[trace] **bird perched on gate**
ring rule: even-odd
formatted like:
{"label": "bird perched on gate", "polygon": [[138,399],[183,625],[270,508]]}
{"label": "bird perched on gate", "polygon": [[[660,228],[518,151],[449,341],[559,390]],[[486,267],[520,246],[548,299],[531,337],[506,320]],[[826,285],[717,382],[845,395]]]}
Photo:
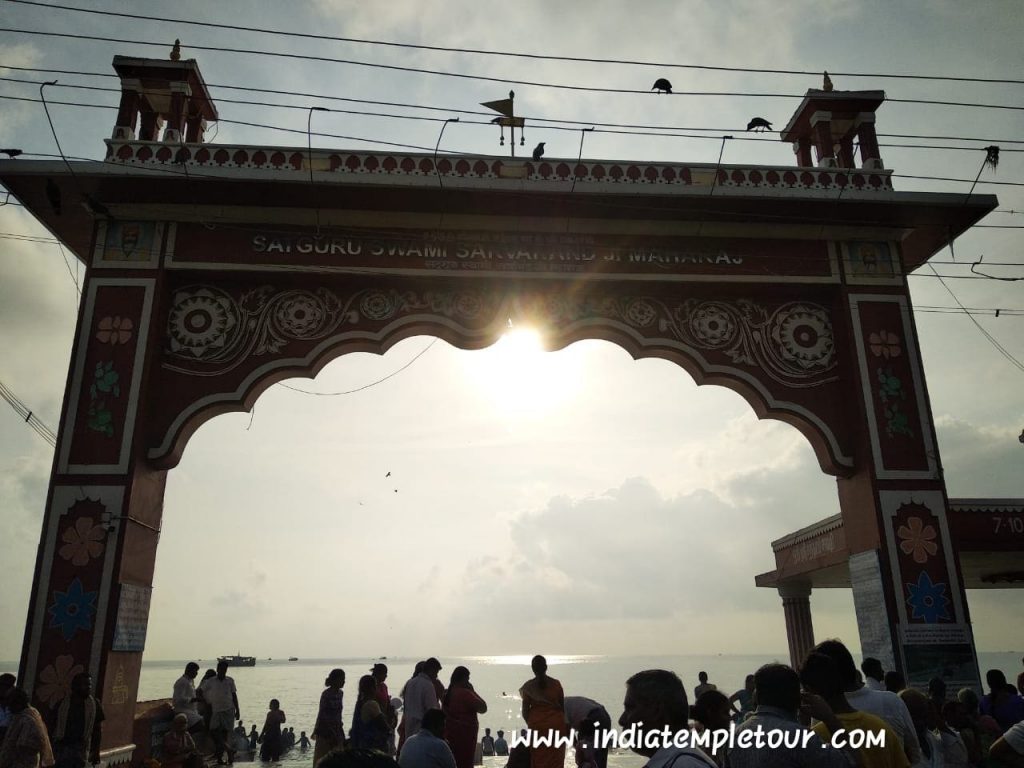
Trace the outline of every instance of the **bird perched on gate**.
{"label": "bird perched on gate", "polygon": [[823,74],[823,90],[827,92],[833,91],[833,84],[829,76],[827,70]]}
{"label": "bird perched on gate", "polygon": [[760,117],[754,117],[749,122],[746,128],[747,131],[758,130],[763,131],[768,130],[772,130],[772,126],[770,122]]}
{"label": "bird perched on gate", "polygon": [[545,142],[540,142],[534,149],[532,155],[532,160],[539,161],[542,157],[545,150]]}
{"label": "bird perched on gate", "polygon": [[662,78],[658,78],[655,82],[651,90],[656,90],[660,93],[662,92],[670,94],[672,93],[672,86],[669,80]]}
{"label": "bird perched on gate", "polygon": [[8,155],[9,158],[15,158],[23,153],[22,149],[7,148],[3,148],[5,149],[0,149],[0,153]]}

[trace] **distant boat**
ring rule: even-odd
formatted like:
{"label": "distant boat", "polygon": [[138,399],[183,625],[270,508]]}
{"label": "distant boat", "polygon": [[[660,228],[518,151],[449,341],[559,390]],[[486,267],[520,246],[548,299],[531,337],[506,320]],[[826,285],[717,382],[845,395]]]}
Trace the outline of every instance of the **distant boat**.
{"label": "distant boat", "polygon": [[299,660],[298,657],[289,657],[288,661],[297,661]]}
{"label": "distant boat", "polygon": [[256,658],[253,656],[231,655],[233,656],[222,656],[217,658],[218,663],[225,662],[231,667],[254,667],[256,664]]}

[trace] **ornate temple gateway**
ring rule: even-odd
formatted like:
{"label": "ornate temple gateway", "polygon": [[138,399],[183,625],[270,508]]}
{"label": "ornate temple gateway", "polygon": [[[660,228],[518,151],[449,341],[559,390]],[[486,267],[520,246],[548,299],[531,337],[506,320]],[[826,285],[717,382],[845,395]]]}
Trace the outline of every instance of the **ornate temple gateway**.
{"label": "ornate temple gateway", "polygon": [[[878,151],[873,124],[882,92],[809,91],[781,137],[795,148],[794,166],[768,167],[590,160],[568,161],[207,144],[203,131],[218,115],[195,62],[120,58],[113,59],[122,84],[120,110],[102,163],[0,161],[0,180],[88,269],[61,420],[21,662],[21,679],[41,709],[50,709],[75,671],[92,671],[107,712],[103,745],[110,763],[133,760],[133,721],[166,479],[198,426],[220,413],[250,409],[263,391],[285,377],[314,376],[329,360],[353,351],[383,352],[405,337],[430,334],[466,350],[492,345],[512,321],[541,328],[551,349],[583,339],[608,339],[635,356],[674,360],[699,383],[720,384],[743,395],[758,415],[792,424],[809,440],[823,471],[836,477],[842,514],[828,531],[778,546],[779,568],[759,580],[781,591],[795,655],[812,639],[806,595],[817,571],[853,590],[864,652],[917,678],[924,658],[955,659],[951,678],[976,684],[978,675],[964,586],[985,574],[966,573],[957,543],[960,527],[947,499],[905,276],[997,206],[993,196],[896,192]],[[1006,540],[1021,550],[1019,525],[1011,520]]]}

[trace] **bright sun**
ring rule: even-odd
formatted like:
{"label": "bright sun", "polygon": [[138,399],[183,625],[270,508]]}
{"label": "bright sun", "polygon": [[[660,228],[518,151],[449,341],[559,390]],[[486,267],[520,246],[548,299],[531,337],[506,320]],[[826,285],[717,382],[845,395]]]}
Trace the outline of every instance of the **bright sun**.
{"label": "bright sun", "polygon": [[516,328],[508,330],[493,346],[473,354],[467,365],[471,374],[479,378],[485,397],[495,403],[503,414],[515,417],[543,416],[564,401],[573,391],[579,377],[578,357],[570,350],[548,352],[544,350],[543,339],[537,331],[527,328]]}

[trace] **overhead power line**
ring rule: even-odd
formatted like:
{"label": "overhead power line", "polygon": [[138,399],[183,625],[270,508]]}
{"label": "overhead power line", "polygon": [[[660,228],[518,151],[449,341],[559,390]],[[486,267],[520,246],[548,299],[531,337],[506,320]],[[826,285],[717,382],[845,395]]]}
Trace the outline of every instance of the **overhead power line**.
{"label": "overhead power line", "polygon": [[[191,45],[187,47],[195,50],[340,64],[485,82],[586,92],[649,95],[652,91],[645,89],[611,88],[525,80],[517,78],[503,78],[431,69],[308,54],[215,46]],[[4,27],[0,31],[19,34],[141,46],[151,46],[166,49],[166,41],[152,41]],[[888,102],[1005,110],[1024,110],[1024,106],[953,101],[897,98],[889,97]],[[716,96],[802,99],[804,94],[692,91],[673,91],[672,96]]]}
{"label": "overhead power line", "polygon": [[[702,139],[720,141],[720,136],[691,135],[683,132],[691,130],[706,130],[710,129],[667,128],[660,132],[648,130],[613,130],[594,126],[595,132],[609,134]],[[334,113],[393,119],[433,122],[446,122],[446,118],[416,115],[374,112],[362,110],[340,109],[335,107],[327,110]],[[308,105],[286,104],[241,99],[219,98],[217,103],[223,103],[306,111],[310,109]],[[977,152],[979,148],[943,145],[892,144],[880,143],[880,147]],[[120,89],[69,83],[54,83],[53,87],[114,93],[120,93]],[[774,138],[734,135],[734,140],[759,142],[777,144],[778,140]],[[579,128],[560,125],[547,125],[539,127],[546,130],[557,130],[576,133]],[[0,81],[39,86],[40,82],[16,78],[0,77]],[[464,120],[463,124],[480,125],[491,125],[492,120]],[[1024,149],[1005,148],[1001,151],[1008,153],[1024,152]],[[474,111],[450,110],[467,114],[482,114]],[[740,130],[735,128],[717,129],[723,132]],[[401,105],[413,108],[424,108],[417,105]],[[144,95],[156,92],[140,91]],[[545,120],[545,118],[527,118],[534,120]],[[104,105],[114,109],[114,105]],[[372,103],[366,100],[354,100]],[[651,126],[635,126],[642,128]]]}
{"label": "overhead power line", "polygon": [[[238,125],[308,136],[341,139],[423,151],[433,153],[435,147],[399,142],[390,142],[375,138],[370,138],[319,131],[309,131],[296,128],[291,128],[265,123],[219,118],[218,122],[231,125]],[[47,99],[48,104],[83,108],[117,110],[117,106]],[[681,134],[651,134],[643,132],[628,132],[624,134],[642,136],[659,135],[669,138],[677,138],[721,141],[723,137]],[[974,180],[956,178],[892,173],[891,178],[908,178],[937,181],[948,181],[970,183]],[[1024,181],[1006,181],[984,180],[977,183],[1001,186],[1024,186]],[[41,103],[41,99],[0,94],[0,99],[37,103]],[[449,155],[472,154],[453,149],[442,149],[441,152]],[[595,130],[601,133],[622,133],[620,132]],[[1009,151],[1024,151],[1024,150],[1005,150]],[[88,160],[89,158],[74,158]],[[325,109],[330,112],[335,110]]]}
{"label": "overhead power line", "polygon": [[333,392],[319,392],[307,390],[284,384],[279,385],[285,388],[293,391],[309,395],[318,396],[339,396],[352,394],[360,392],[382,383],[392,378],[407,369],[428,351],[439,339],[434,338],[418,353],[403,366],[381,378],[356,388],[349,390]]}
{"label": "overhead power line", "polygon": [[[234,32],[250,32],[275,36],[439,52],[579,63],[587,63],[745,73],[820,76],[820,71],[725,66],[684,63],[568,56],[494,50],[436,46],[288,31],[188,19],[126,13],[39,2],[35,0],[6,0],[13,3],[106,16],[228,30]],[[912,74],[834,71],[833,76],[884,79],[899,79],[1024,85],[1024,80]]]}
{"label": "overhead power line", "polygon": [[[438,112],[486,116],[492,118],[493,112],[458,108],[344,97],[331,94],[315,93],[208,82],[207,86],[212,89],[221,89],[332,101],[414,109]],[[714,139],[719,141],[721,134],[739,130],[736,126],[724,127],[706,127],[621,123],[612,123],[590,120],[575,120],[537,116],[526,114],[524,118],[532,122],[559,123],[575,126],[591,126],[607,128],[620,128],[659,131],[681,131],[706,132],[718,134]],[[877,133],[879,138],[893,138],[975,142],[1001,145],[1024,144],[1024,139],[1007,139],[942,135],[902,134]],[[89,77],[118,78],[115,73],[35,67],[26,67],[0,63],[0,70],[7,70],[54,74],[62,74]],[[13,78],[0,78],[13,81],[37,84],[33,81],[20,81]],[[241,103],[261,104],[257,102],[237,101]],[[108,89],[119,93],[121,89]],[[302,105],[301,109],[307,109],[308,105]],[[766,141],[775,141],[775,139],[762,139]],[[913,145],[924,147],[931,145]],[[897,146],[886,144],[880,146]]]}
{"label": "overhead power line", "polygon": [[56,436],[50,428],[45,425],[28,407],[0,380],[0,398],[8,402],[23,421],[44,440],[52,446],[56,445]]}
{"label": "overhead power line", "polygon": [[996,340],[978,321],[972,313],[968,312],[960,300],[945,281],[945,276],[940,276],[933,266],[929,265],[929,267],[936,277],[953,299],[957,306],[963,310],[982,334],[1003,357],[1020,371],[1024,373],[1024,364],[1019,360]]}
{"label": "overhead power line", "polygon": [[[706,136],[683,133],[692,130],[711,130],[668,127],[658,132],[650,130],[613,130],[606,128],[598,128],[596,123],[595,132],[609,134],[701,139],[719,141],[721,136]],[[418,115],[387,113],[335,108],[326,110],[330,112],[380,118],[434,122],[446,122],[446,118]],[[311,109],[308,105],[286,104],[241,99],[219,98],[217,103],[224,103],[304,111]],[[888,147],[933,150],[977,152],[980,148],[942,145],[898,144],[879,143],[879,147]],[[53,87],[113,93],[121,93],[120,89],[69,83],[53,83]],[[735,135],[733,140],[778,144],[778,139],[766,137]],[[539,127],[545,130],[557,130],[576,133],[579,128],[560,125],[545,125]],[[0,77],[0,81],[39,86],[40,82],[18,78]],[[488,120],[465,120],[461,123],[474,125],[491,125],[492,121]],[[1024,152],[1024,149],[1004,148],[1003,153]],[[475,111],[449,110],[466,114],[483,114]],[[722,132],[741,130],[735,127],[716,129]],[[417,105],[400,105],[411,108],[426,109]],[[367,103],[381,103],[367,100],[352,100]],[[533,120],[547,120],[544,118],[527,118]],[[638,128],[650,128],[653,126],[634,126]],[[144,95],[156,92],[140,91]],[[632,128],[633,126],[621,125],[622,128]]]}

